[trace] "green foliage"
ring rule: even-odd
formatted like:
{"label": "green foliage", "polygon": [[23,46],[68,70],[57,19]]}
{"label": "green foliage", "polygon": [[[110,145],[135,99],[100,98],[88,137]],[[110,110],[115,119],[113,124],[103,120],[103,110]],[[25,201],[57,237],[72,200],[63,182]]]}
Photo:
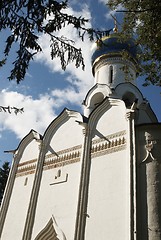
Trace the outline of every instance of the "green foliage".
{"label": "green foliage", "polygon": [[3,197],[4,192],[8,177],[10,169],[10,167],[9,162],[5,162],[0,169],[0,205]]}
{"label": "green foliage", "polygon": [[120,3],[124,9],[116,12],[124,12],[124,20],[121,32],[127,37],[133,35],[136,40],[136,44],[141,45],[142,53],[140,53],[138,57],[141,62],[141,71],[140,73],[147,76],[144,84],[145,86],[151,84],[161,86],[161,53],[160,49],[161,39],[161,1],[156,0],[150,1],[152,0],[130,0],[126,1],[122,0],[109,0],[107,5],[113,9],[117,8]]}
{"label": "green foliage", "polygon": [[[9,55],[10,51],[16,41],[18,46],[17,55],[15,60],[13,63],[13,68],[9,77],[9,80],[16,79],[17,83],[24,79],[24,77],[29,66],[30,61],[32,60],[34,55],[43,50],[38,41],[40,34],[46,34],[50,36],[51,46],[51,59],[57,57],[61,60],[62,69],[65,70],[67,65],[72,61],[75,62],[75,66],[84,68],[84,63],[82,54],[81,49],[77,49],[72,41],[64,37],[58,37],[55,33],[64,27],[70,24],[77,30],[79,37],[83,40],[85,34],[88,34],[91,40],[95,37],[99,38],[103,34],[108,34],[108,31],[103,33],[92,29],[88,29],[84,27],[85,24],[88,20],[82,17],[77,17],[67,14],[64,10],[68,8],[68,4],[67,0],[63,1],[45,0],[7,0],[3,1],[0,1],[0,31],[6,29],[10,29],[10,34],[6,40],[6,45],[4,50],[5,60]],[[0,61],[0,66],[4,65],[4,60]]]}

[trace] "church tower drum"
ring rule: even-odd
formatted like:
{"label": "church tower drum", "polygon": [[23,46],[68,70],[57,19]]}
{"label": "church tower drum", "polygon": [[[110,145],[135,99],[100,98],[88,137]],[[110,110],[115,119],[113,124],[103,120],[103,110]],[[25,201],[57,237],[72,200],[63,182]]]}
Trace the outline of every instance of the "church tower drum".
{"label": "church tower drum", "polygon": [[140,49],[135,44],[133,39],[130,39],[125,41],[119,38],[117,33],[115,33],[98,40],[97,40],[95,44],[93,44],[92,51],[92,71],[95,78],[95,83],[106,84],[112,88],[116,87],[119,83],[122,83],[128,81],[132,81],[134,85],[135,83],[138,64],[137,59],[137,53],[139,53]]}

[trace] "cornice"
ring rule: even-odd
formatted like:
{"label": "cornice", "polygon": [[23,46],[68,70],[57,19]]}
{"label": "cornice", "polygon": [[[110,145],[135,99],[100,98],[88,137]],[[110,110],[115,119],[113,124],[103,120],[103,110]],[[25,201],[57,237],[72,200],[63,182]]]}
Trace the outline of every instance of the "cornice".
{"label": "cornice", "polygon": [[124,57],[116,56],[111,56],[111,57],[107,55],[104,55],[98,59],[94,64],[94,69],[97,70],[101,67],[108,64],[108,65],[113,64],[118,64],[120,63],[127,64],[131,67],[136,71],[137,69],[136,70],[136,65],[128,59],[122,58]]}
{"label": "cornice", "polygon": [[[92,159],[101,156],[123,150],[126,148],[126,132],[124,129],[123,131],[117,132],[113,134],[111,134],[102,138],[95,139],[92,141],[91,154]],[[44,163],[43,170],[44,171],[55,168],[58,168],[63,166],[80,162],[82,147],[82,145],[78,145],[76,146],[71,147],[73,148],[64,149],[56,153],[59,155],[57,156],[54,154],[50,154],[46,155]],[[36,169],[37,159],[33,159],[18,165],[18,170],[16,176],[17,177],[19,177],[27,175],[34,174]]]}
{"label": "cornice", "polygon": [[100,156],[101,156],[112,153],[119,151],[120,151],[126,148],[126,131],[124,130],[113,134],[111,134],[103,138],[97,139],[92,141],[91,156],[93,158]]}

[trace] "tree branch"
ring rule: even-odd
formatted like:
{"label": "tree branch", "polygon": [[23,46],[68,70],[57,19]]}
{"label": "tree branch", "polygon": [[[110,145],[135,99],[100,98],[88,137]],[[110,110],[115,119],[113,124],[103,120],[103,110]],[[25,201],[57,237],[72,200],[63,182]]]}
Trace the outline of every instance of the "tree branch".
{"label": "tree branch", "polygon": [[9,107],[1,106],[0,107],[0,112],[7,112],[11,114],[12,112],[12,111],[17,115],[19,113],[25,112],[24,111],[24,109],[22,108],[18,109],[20,108],[13,107],[7,106]]}

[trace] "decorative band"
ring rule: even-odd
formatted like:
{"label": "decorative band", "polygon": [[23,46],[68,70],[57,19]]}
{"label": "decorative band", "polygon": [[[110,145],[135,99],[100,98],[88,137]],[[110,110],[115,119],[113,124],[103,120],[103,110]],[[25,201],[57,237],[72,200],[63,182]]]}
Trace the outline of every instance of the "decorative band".
{"label": "decorative band", "polygon": [[[95,158],[96,157],[101,156],[115,152],[120,151],[126,148],[126,138],[125,140],[126,131],[120,131],[120,132],[113,134],[107,136],[102,138],[96,139],[92,141],[91,154],[91,158]],[[44,166],[43,165],[43,170],[48,170],[54,168],[56,168],[70,164],[72,164],[80,161],[81,153],[81,145],[77,145],[72,148],[65,149],[60,151],[55,154],[50,154],[45,157]],[[28,161],[19,164],[16,176],[17,177],[34,173],[36,168],[36,159]]]}

